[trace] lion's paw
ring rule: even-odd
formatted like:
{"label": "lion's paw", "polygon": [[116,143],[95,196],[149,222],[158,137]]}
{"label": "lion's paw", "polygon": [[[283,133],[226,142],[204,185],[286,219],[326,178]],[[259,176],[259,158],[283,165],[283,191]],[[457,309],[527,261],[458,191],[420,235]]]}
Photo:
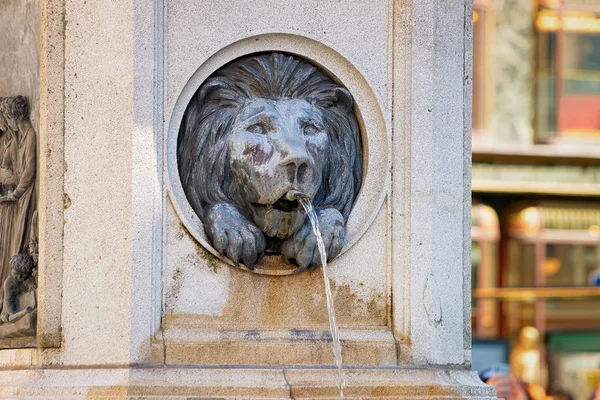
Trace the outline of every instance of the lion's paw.
{"label": "lion's paw", "polygon": [[221,203],[213,205],[206,210],[205,217],[205,230],[215,249],[222,255],[230,259],[239,267],[240,260],[252,271],[256,262],[263,256],[266,244],[264,235],[261,230],[249,221],[237,208],[229,204]]}
{"label": "lion's paw", "polygon": [[[281,252],[288,261],[295,260],[299,267],[297,272],[301,272],[307,269],[310,271],[315,269],[321,265],[320,253],[318,249],[316,237],[312,230],[311,223],[307,217],[304,223],[300,230],[282,244]],[[345,222],[343,217],[338,210],[331,208],[317,210],[319,225],[327,256],[327,260],[331,260],[341,252],[345,238]]]}

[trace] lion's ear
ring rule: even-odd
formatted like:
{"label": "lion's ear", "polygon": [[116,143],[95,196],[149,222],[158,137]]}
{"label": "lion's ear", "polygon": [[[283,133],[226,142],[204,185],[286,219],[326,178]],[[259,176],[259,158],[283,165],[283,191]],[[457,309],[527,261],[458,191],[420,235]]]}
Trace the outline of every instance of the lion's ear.
{"label": "lion's ear", "polygon": [[352,96],[348,90],[344,88],[338,87],[334,90],[336,100],[334,104],[348,112],[351,112],[353,107],[353,100]]}
{"label": "lion's ear", "polygon": [[204,104],[207,99],[211,97],[211,94],[220,89],[226,88],[229,86],[225,78],[221,77],[217,77],[208,80],[207,82],[202,85],[197,95],[197,103],[200,107]]}

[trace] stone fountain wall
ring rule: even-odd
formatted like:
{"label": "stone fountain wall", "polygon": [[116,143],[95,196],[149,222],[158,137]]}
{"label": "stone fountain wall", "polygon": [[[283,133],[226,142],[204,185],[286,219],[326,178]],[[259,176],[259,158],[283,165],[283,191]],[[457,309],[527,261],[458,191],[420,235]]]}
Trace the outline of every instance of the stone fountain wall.
{"label": "stone fountain wall", "polygon": [[31,101],[31,120],[36,132],[39,128],[39,115],[40,79],[39,75],[40,33],[40,5],[38,0],[25,0],[23,1],[4,1],[0,3],[0,26],[2,26],[2,34],[0,42],[0,97],[5,97],[19,95],[27,96]]}
{"label": "stone fountain wall", "polygon": [[178,188],[175,154],[178,128],[191,97],[210,74],[232,61],[249,54],[278,52],[298,56],[318,66],[351,93],[362,137],[364,174],[361,188],[346,226],[348,243],[330,266],[345,365],[361,368],[347,371],[348,396],[410,398],[493,398],[493,392],[481,384],[470,368],[470,192],[471,6],[469,1],[431,2],[395,1],[263,1],[209,2],[178,0],[83,1],[67,0],[40,0],[40,255],[37,348],[0,350],[0,395],[24,396],[45,393],[134,398],[141,396],[246,396],[264,398],[329,398],[336,393],[321,270],[278,277],[282,264],[272,259],[270,276],[236,269],[214,251]]}
{"label": "stone fountain wall", "polygon": [[[36,150],[40,118],[40,75],[39,70],[40,48],[40,18],[39,1],[30,0],[21,2],[7,1],[0,3],[0,25],[2,29],[0,36],[0,110],[0,126],[0,226],[0,348],[35,346],[36,309],[36,280],[31,271],[37,268],[31,257],[23,256],[20,265],[30,265],[25,284],[21,284],[12,278],[5,284],[14,267],[10,258],[23,251],[37,254],[37,228],[33,218],[38,196]],[[13,110],[27,108],[22,118],[17,118]],[[9,103],[18,107],[6,107]],[[8,127],[9,119],[14,125]],[[15,196],[8,199],[9,192]],[[18,126],[17,120],[21,120],[22,124]]]}

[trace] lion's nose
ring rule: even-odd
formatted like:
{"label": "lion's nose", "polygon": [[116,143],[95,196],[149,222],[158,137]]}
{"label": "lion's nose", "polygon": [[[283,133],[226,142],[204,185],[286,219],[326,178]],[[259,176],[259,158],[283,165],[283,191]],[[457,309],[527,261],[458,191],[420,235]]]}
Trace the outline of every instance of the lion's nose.
{"label": "lion's nose", "polygon": [[310,158],[305,146],[299,145],[288,146],[279,164],[279,165],[286,168],[289,174],[290,181],[295,182],[302,183],[305,178],[306,172],[310,163]]}

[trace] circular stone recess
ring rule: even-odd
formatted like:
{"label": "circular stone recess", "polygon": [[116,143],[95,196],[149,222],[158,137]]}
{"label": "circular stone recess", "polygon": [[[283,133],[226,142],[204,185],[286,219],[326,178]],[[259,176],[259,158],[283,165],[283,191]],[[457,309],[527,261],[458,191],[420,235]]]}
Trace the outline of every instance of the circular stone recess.
{"label": "circular stone recess", "polygon": [[[385,196],[388,179],[388,139],[383,116],[375,95],[362,75],[343,57],[318,42],[292,35],[262,35],[234,43],[219,51],[200,66],[182,90],[171,115],[167,141],[169,195],[182,222],[195,239],[211,253],[229,265],[235,265],[230,259],[220,254],[215,247],[227,250],[231,227],[245,237],[267,231],[267,250],[264,257],[254,266],[253,273],[273,275],[286,275],[296,273],[299,265],[287,262],[280,253],[282,243],[300,229],[305,213],[299,204],[285,201],[290,189],[299,189],[313,197],[317,206],[320,202],[330,205],[332,201],[321,181],[346,182],[341,191],[346,196],[335,196],[337,213],[345,224],[345,242],[340,254],[348,250],[366,231],[376,217]],[[320,89],[309,91],[296,74],[290,74],[276,86],[268,81],[263,89],[255,86],[264,80],[265,68],[289,68],[295,66],[300,73],[312,69],[317,72],[310,76],[325,77]],[[256,80],[248,83],[247,76],[235,82],[225,73],[241,63],[244,71],[255,72]],[[257,160],[256,147],[248,146],[248,140],[262,146],[268,138],[271,157],[267,160]],[[331,126],[345,128],[346,140],[338,139],[338,146],[332,146]],[[350,123],[333,124],[331,115],[351,115]],[[318,163],[321,158],[342,159],[343,166],[332,162],[326,168]],[[322,146],[323,152],[336,151],[335,157],[318,153],[324,137],[331,146]],[[324,179],[320,178],[319,172],[331,169],[331,179]],[[279,77],[280,71],[270,71],[269,77]],[[285,157],[290,151],[297,152],[296,158]],[[250,222],[251,230],[234,228],[249,225],[243,221]],[[246,148],[235,149],[239,143],[246,143]],[[306,142],[296,140],[299,132]],[[311,60],[298,54],[312,54]],[[240,258],[239,267],[248,270]],[[303,155],[313,163],[303,163]],[[232,76],[238,78],[237,69]],[[211,232],[207,234],[205,224]]]}

